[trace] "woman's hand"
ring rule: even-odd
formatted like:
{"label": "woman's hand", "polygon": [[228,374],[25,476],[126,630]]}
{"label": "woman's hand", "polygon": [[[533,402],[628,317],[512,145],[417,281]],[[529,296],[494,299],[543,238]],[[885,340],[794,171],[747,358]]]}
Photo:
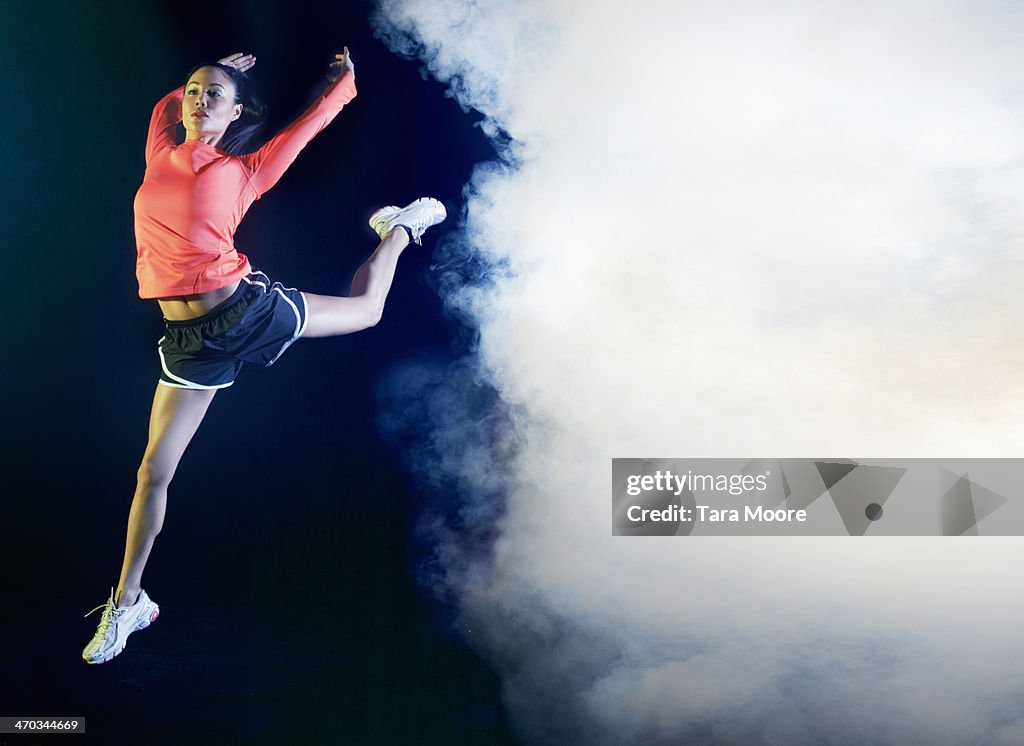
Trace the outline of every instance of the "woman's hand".
{"label": "woman's hand", "polygon": [[348,71],[354,72],[354,64],[346,45],[342,54],[335,54],[335,61],[330,64],[327,76],[332,82]]}
{"label": "woman's hand", "polygon": [[244,72],[254,67],[256,59],[254,55],[238,52],[218,60],[218,63],[235,69]]}

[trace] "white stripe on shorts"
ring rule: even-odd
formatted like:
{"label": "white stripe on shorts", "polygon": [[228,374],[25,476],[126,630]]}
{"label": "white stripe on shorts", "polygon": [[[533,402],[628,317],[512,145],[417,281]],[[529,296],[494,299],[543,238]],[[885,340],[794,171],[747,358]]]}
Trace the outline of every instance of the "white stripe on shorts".
{"label": "white stripe on shorts", "polygon": [[167,337],[162,337],[158,342],[158,351],[163,371],[170,378],[180,383],[174,383],[158,379],[159,383],[167,386],[179,388],[205,390],[218,389],[224,388],[232,385],[234,381],[223,384],[215,385],[204,385],[192,382],[171,373],[168,368],[160,344]]}
{"label": "white stripe on shorts", "polygon": [[[258,285],[264,288],[265,292],[268,288],[268,287],[265,283],[257,281],[249,280],[248,277],[243,276],[241,279],[245,281],[251,285]],[[268,277],[264,273],[260,272],[255,274],[263,274],[264,277]],[[269,280],[269,276],[267,279]]]}
{"label": "white stripe on shorts", "polygon": [[[292,343],[298,339],[304,329],[305,324],[303,318],[294,302],[282,291],[280,287],[275,287],[275,289],[281,296],[290,305],[296,316],[296,330],[293,336],[285,342],[277,354],[267,365],[267,368],[274,363]],[[305,297],[302,295],[303,303],[305,307]],[[308,307],[306,307],[307,314],[308,319]]]}

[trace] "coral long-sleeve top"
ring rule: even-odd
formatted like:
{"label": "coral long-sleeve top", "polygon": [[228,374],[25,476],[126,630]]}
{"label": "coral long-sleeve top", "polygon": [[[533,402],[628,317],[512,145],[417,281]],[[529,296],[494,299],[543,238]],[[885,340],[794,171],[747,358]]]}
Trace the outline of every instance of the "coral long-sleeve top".
{"label": "coral long-sleeve top", "polygon": [[331,84],[301,116],[252,154],[231,155],[198,140],[187,140],[176,146],[176,125],[181,121],[184,86],[170,93],[157,104],[152,115],[146,145],[146,172],[134,202],[136,239],[138,252],[136,267],[140,298],[157,298],[196,294],[227,286],[252,271],[248,258],[235,250],[233,235],[249,207],[276,183],[304,146],[335,118],[344,105],[357,96],[353,72],[347,72]]}

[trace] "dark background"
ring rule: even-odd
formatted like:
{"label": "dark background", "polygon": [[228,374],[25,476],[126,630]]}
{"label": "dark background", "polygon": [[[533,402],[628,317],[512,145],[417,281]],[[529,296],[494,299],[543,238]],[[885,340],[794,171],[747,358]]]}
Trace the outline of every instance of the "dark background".
{"label": "dark background", "polygon": [[[380,433],[381,381],[413,362],[442,368],[453,356],[455,329],[430,286],[432,251],[461,216],[461,190],[475,163],[495,155],[471,113],[466,113],[414,62],[398,58],[372,35],[370,3],[166,2],[132,3],[0,2],[0,56],[5,84],[0,127],[4,293],[2,552],[4,662],[0,666],[0,716],[86,716],[88,736],[62,736],[70,743],[110,743],[123,738],[153,743],[510,743],[496,678],[463,642],[451,613],[414,580],[427,549],[413,537],[420,496],[398,446]],[[79,657],[100,618],[83,614],[105,600],[120,574],[127,518],[159,369],[156,345],[163,329],[157,304],[137,297],[132,202],[144,171],[143,147],[152,106],[194,66],[240,50],[258,56],[254,75],[270,105],[267,136],[301,112],[341,46],[350,46],[360,95],[306,149],[274,189],[252,207],[236,235],[236,247],[274,280],[314,293],[346,294],[352,274],[377,243],[365,221],[375,208],[432,194],[446,203],[450,220],[403,255],[381,324],[352,336],[297,341],[271,369],[245,368],[233,387],[218,392],[170,487],[166,519],[147,566],[143,586],[163,609],[158,623],[132,636],[124,653],[107,664],[87,667]],[[43,740],[0,735],[0,744]]]}

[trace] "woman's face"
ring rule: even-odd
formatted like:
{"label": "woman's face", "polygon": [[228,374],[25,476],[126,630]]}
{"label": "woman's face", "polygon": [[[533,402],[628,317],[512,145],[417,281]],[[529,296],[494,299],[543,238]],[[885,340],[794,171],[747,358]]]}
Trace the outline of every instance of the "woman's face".
{"label": "woman's face", "polygon": [[195,71],[185,86],[182,110],[183,125],[186,131],[186,139],[199,139],[211,145],[217,145],[222,138],[229,124],[240,116],[243,108],[241,104],[235,104],[235,86],[229,76],[216,67],[204,67]]}

